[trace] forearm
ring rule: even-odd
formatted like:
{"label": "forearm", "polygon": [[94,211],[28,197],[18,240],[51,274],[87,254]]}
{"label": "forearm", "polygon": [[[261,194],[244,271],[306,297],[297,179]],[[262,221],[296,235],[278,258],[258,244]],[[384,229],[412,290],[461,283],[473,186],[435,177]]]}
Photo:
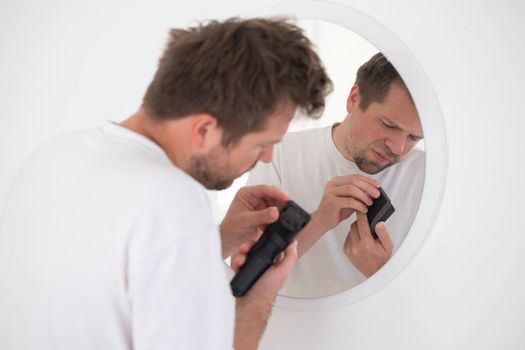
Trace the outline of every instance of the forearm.
{"label": "forearm", "polygon": [[257,349],[271,312],[272,305],[272,301],[262,298],[256,299],[248,295],[236,300],[236,316],[234,342],[234,350],[248,350]]}
{"label": "forearm", "polygon": [[298,256],[300,257],[310,249],[328,230],[320,219],[313,213],[310,221],[300,233],[297,237],[298,245]]}

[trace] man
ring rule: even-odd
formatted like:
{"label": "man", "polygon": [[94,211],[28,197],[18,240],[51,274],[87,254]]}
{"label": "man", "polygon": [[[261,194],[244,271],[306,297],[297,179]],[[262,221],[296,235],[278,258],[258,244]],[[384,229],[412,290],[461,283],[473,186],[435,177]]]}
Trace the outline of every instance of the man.
{"label": "man", "polygon": [[[412,149],[423,136],[418,114],[410,94],[398,73],[382,54],[378,52],[358,70],[356,81],[348,97],[346,107],[348,114],[342,122],[329,127],[288,134],[276,149],[273,164],[261,164],[250,173],[249,184],[263,183],[276,185],[306,209],[313,213],[311,222],[298,237],[300,259],[282,291],[286,295],[304,297],[319,297],[341,292],[358,284],[381,268],[403,241],[415,216],[418,207],[424,176],[424,152]],[[379,239],[372,239],[366,216],[367,208],[379,195],[377,187],[383,187],[397,209],[387,223],[379,223],[376,229]]]}
{"label": "man", "polygon": [[[309,41],[299,28],[284,21],[258,19],[246,20],[233,19],[223,22],[213,22],[185,30],[173,30],[155,76],[147,90],[141,109],[120,124],[108,122],[96,129],[70,133],[53,139],[39,149],[24,166],[9,196],[0,224],[0,349],[232,349],[256,349],[270,311],[272,301],[297,259],[294,244],[288,247],[282,259],[266,272],[246,296],[237,300],[234,306],[223,261],[255,231],[278,219],[278,209],[289,197],[268,185],[241,189],[232,204],[219,230],[213,223],[205,189],[228,188],[234,179],[254,166],[257,161],[270,162],[274,143],[281,141],[297,106],[313,117],[321,112],[331,83]],[[245,261],[242,255],[232,263],[237,268]],[[246,255],[250,245],[241,245],[240,251]]]}

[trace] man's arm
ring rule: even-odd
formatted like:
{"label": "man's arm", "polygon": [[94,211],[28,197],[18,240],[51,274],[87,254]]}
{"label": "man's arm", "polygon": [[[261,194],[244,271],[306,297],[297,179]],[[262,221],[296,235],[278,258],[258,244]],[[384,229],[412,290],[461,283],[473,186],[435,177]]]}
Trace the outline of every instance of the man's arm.
{"label": "man's arm", "polygon": [[260,300],[244,297],[236,301],[235,318],[235,324],[234,347],[235,350],[242,350],[257,349],[261,338],[271,313],[272,303],[265,300]]}
{"label": "man's arm", "polygon": [[343,251],[352,264],[366,277],[370,277],[391,258],[393,250],[393,244],[389,233],[384,222],[375,229],[380,239],[374,240],[370,232],[366,215],[367,206],[371,205],[371,198],[379,194],[377,188],[381,185],[376,181],[360,175],[351,175],[335,178],[327,184],[319,209],[312,214],[312,219],[298,237],[299,244],[298,253],[300,257],[318,241],[328,230],[332,229],[348,217],[355,211],[358,219],[353,223],[343,246]]}
{"label": "man's arm", "polygon": [[360,175],[349,175],[334,178],[326,184],[323,196],[317,210],[313,213],[310,221],[306,227],[302,230],[298,237],[298,253],[300,257],[307,251],[328,231],[335,228],[338,224],[348,218],[355,212],[367,213],[367,206],[371,205],[373,198],[379,197],[379,193],[378,189],[382,184],[370,178]]}
{"label": "man's arm", "polygon": [[[297,260],[297,242],[293,241],[286,249],[283,254],[278,259],[276,263],[267,270],[248,292],[245,296],[241,297],[236,300],[236,313],[235,324],[234,347],[237,350],[248,350],[257,349],[271,312],[272,304],[277,293],[283,286],[290,272],[293,268]],[[246,255],[255,242],[244,243],[239,249],[239,254],[232,260],[232,266],[236,271],[245,261]]]}
{"label": "man's arm", "polygon": [[[355,174],[334,178],[326,184],[322,199],[317,210],[313,212],[309,223],[298,236],[298,253],[299,257],[303,255],[327,232],[333,229],[341,222],[356,212],[366,214],[368,206],[372,204],[372,200],[380,195],[377,188],[382,187],[380,183],[366,176]],[[375,245],[367,240],[358,240],[354,232],[353,237],[348,236],[343,250],[346,255],[358,270],[366,276],[373,274],[388,260],[392,253],[392,249],[385,249],[380,245]],[[275,164],[259,164],[250,174],[249,183],[267,182],[277,186],[281,185]],[[389,234],[385,227],[385,232],[378,242],[385,242],[385,247],[389,247],[388,241],[392,241]]]}

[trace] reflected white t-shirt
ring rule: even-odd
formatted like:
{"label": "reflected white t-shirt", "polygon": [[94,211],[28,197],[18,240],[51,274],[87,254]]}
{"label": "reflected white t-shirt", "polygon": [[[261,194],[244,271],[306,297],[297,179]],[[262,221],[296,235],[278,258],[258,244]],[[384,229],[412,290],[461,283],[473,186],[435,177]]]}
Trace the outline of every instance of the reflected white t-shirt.
{"label": "reflected white t-shirt", "polygon": [[[332,126],[285,134],[282,142],[275,147],[272,163],[259,163],[251,172],[248,181],[248,185],[263,184],[270,184],[278,187],[306,210],[311,213],[318,208],[327,182],[337,176],[360,174],[373,178],[379,181],[395,207],[395,212],[386,222],[394,244],[394,252],[401,245],[414,219],[418,208],[424,180],[424,152],[414,149],[400,162],[374,175],[367,174],[358,169],[354,163],[344,158],[337,149],[332,138]],[[333,230],[329,231],[300,258],[280,294],[298,297],[321,297],[341,292],[355,286],[365,280],[365,276],[356,269],[343,252],[343,246],[351,225],[355,220],[355,214],[342,222]]]}
{"label": "reflected white t-shirt", "polygon": [[109,122],[96,129],[70,133],[56,138],[42,146],[23,167],[8,197],[0,222],[0,349],[98,349],[231,349],[233,344],[234,306],[221,256],[220,239],[217,227],[213,222],[205,188],[172,164],[164,153],[155,143],[129,130]]}

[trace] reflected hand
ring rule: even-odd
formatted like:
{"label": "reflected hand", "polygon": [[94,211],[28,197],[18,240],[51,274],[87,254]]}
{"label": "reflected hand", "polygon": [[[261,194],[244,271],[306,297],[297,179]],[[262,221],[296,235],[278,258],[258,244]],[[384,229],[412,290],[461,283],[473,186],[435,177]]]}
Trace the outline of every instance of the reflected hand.
{"label": "reflected hand", "polygon": [[290,198],[275,187],[265,185],[242,187],[236,194],[220,226],[222,249],[223,257],[225,258],[231,255],[244,242],[257,239],[266,226],[276,221],[279,216],[279,211]]}
{"label": "reflected hand", "polygon": [[388,230],[384,222],[380,222],[376,225],[375,229],[379,239],[375,240],[371,234],[367,216],[359,212],[356,212],[357,220],[351,225],[351,229],[344,243],[344,253],[356,268],[364,275],[368,278],[376,272],[391,258],[393,250],[393,244]]}
{"label": "reflected hand", "polygon": [[377,198],[381,195],[378,189],[381,185],[380,183],[368,177],[360,175],[349,175],[347,176],[340,176],[334,178],[326,184],[323,196],[319,207],[312,215],[312,221],[316,222],[318,228],[325,232],[334,228],[342,221],[346,219],[356,211],[363,213],[367,213],[367,206],[371,206],[373,198]]}

